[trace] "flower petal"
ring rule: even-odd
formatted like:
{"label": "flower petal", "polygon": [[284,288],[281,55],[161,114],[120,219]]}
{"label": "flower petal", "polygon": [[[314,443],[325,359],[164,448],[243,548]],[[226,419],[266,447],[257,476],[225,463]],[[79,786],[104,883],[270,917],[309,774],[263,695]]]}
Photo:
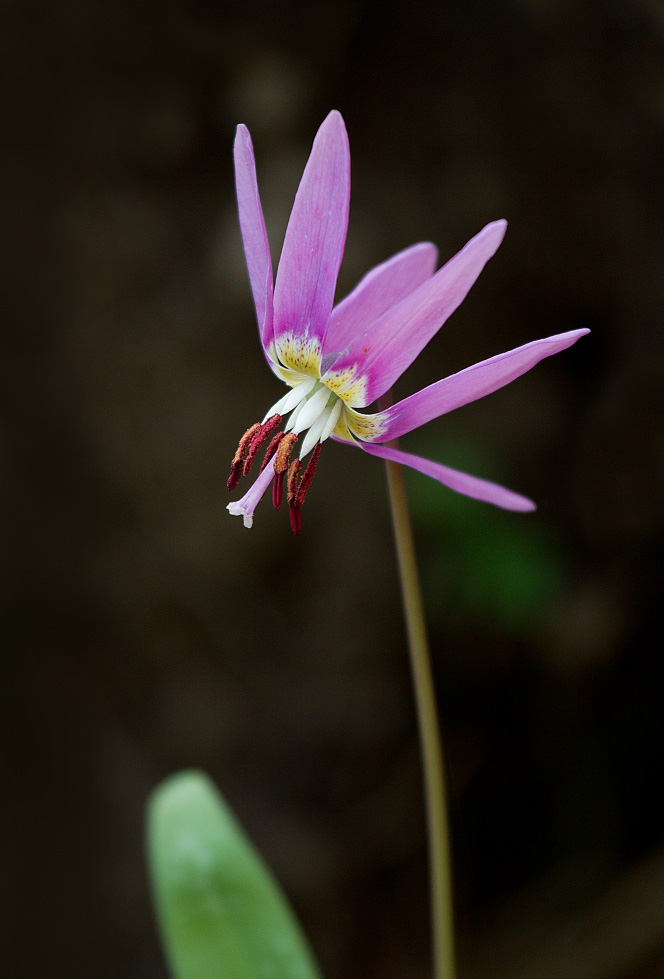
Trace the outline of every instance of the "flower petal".
{"label": "flower petal", "polygon": [[389,309],[412,292],[433,274],[437,258],[437,249],[433,244],[426,242],[414,245],[396,254],[367,273],[349,295],[333,309],[329,323],[324,352],[325,359],[343,351],[349,343],[361,334]]}
{"label": "flower petal", "polygon": [[273,466],[270,462],[257,478],[244,496],[239,501],[228,503],[227,508],[232,515],[243,516],[244,527],[251,528],[253,521],[253,514],[258,504],[262,498],[275,475]]}
{"label": "flower petal", "polygon": [[240,224],[249,277],[256,310],[261,341],[267,356],[274,361],[273,304],[273,280],[270,250],[257,183],[254,153],[250,135],[246,126],[240,124],[237,128],[234,151],[236,190]]}
{"label": "flower petal", "polygon": [[359,437],[372,442],[390,440],[413,430],[431,420],[492,393],[509,383],[535,366],[539,361],[572,345],[582,336],[591,332],[587,329],[580,329],[535,341],[488,359],[432,384],[409,397],[380,412],[361,416],[367,420]]}
{"label": "flower petal", "polygon": [[504,509],[523,512],[536,510],[536,504],[527,498],[499,485],[450,468],[427,459],[387,446],[362,443],[356,443],[368,454],[405,465],[433,478],[454,491],[471,498],[490,503]]}
{"label": "flower petal", "polygon": [[326,376],[326,383],[351,406],[364,407],[385,393],[414,360],[446,320],[461,304],[487,262],[495,253],[505,234],[506,222],[501,220],[489,224],[435,274],[399,303],[391,308],[350,345],[349,350],[340,357]]}
{"label": "flower petal", "polygon": [[342,117],[337,111],[332,111],[320,127],[298,189],[286,233],[276,281],[274,300],[274,320],[276,345],[282,363],[311,374],[318,372],[324,339],[333,304],[337,278],[342,259],[347,229],[350,194],[350,155],[347,135]]}

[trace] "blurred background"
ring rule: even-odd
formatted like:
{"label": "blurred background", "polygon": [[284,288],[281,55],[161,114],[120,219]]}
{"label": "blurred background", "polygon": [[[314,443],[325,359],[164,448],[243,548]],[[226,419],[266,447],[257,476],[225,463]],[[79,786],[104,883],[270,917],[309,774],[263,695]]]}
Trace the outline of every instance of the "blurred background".
{"label": "blurred background", "polygon": [[2,754],[8,762],[0,811],[5,974],[23,979],[165,979],[143,861],[143,810],[150,789],[172,771],[195,766],[211,774],[293,899],[328,979],[425,979],[429,961],[425,834],[417,740],[382,464],[334,444],[325,446],[298,540],[266,500],[250,532],[226,512],[228,467],[239,437],[282,393],[260,351],[236,216],[231,145],[238,121],[252,130],[267,224],[276,258],[299,178],[317,128],[331,107],[346,117],[353,160],[351,220],[339,298],[374,264],[417,240],[433,240],[445,261],[489,220],[508,218],[508,237],[463,305],[398,384],[397,398],[469,364],[539,337],[586,326],[593,333],[505,389],[402,440],[405,448],[504,483],[538,500],[538,513],[522,517],[466,500],[416,474],[408,482],[424,583],[449,766],[461,979],[653,979],[664,974],[664,811],[660,796],[664,743],[661,566],[663,456],[664,17],[657,0],[451,0],[317,0],[6,3],[2,6],[3,139],[1,188],[4,290],[2,488],[7,503]]}

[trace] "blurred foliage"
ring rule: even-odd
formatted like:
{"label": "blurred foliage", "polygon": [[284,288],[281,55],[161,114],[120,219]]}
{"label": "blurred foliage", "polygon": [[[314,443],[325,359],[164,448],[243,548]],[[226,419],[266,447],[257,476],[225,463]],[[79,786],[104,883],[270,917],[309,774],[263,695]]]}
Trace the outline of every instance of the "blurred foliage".
{"label": "blurred foliage", "polygon": [[[277,396],[277,381],[262,365],[233,192],[231,139],[240,120],[252,130],[270,239],[278,248],[315,130],[332,106],[344,112],[353,149],[351,223],[338,294],[345,295],[369,268],[415,240],[435,241],[443,262],[490,219],[507,217],[510,233],[471,294],[412,370],[404,396],[439,377],[537,337],[591,325],[592,336],[500,393],[500,418],[487,404],[450,416],[403,446],[533,495],[541,512],[515,516],[461,498],[416,473],[408,479],[446,729],[459,797],[455,837],[462,972],[469,977],[514,977],[527,950],[562,945],[557,925],[588,902],[589,865],[617,875],[664,841],[664,813],[658,789],[664,738],[661,602],[664,477],[662,206],[664,22],[656,0],[392,3],[92,3],[3,5],[5,111],[2,199],[4,239],[2,494],[7,508],[3,635],[8,653],[0,727],[10,774],[0,818],[3,839],[4,973],[18,979],[166,979],[142,865],[144,800],[166,774],[194,766],[209,771],[235,804],[299,911],[328,979],[422,979],[429,960],[416,741],[381,467],[331,445],[301,538],[292,539],[285,515],[265,514],[249,533],[225,513],[227,466],[240,434]],[[647,908],[664,929],[664,900],[650,894],[626,904],[638,919],[623,942],[634,951],[631,969],[610,963],[604,975],[644,979],[664,975],[664,937],[658,962],[642,943]],[[591,974],[577,961],[556,975]],[[563,896],[558,868],[571,868]]]}
{"label": "blurred foliage", "polygon": [[318,973],[303,936],[282,893],[211,782],[200,772],[185,772],[167,779],[153,794],[148,805],[148,849],[155,900],[162,936],[174,978],[179,979],[317,979]]}
{"label": "blurred foliage", "polygon": [[[543,616],[560,594],[567,571],[567,562],[560,541],[538,516],[507,512],[443,489],[435,482],[407,471],[407,477],[413,522],[418,541],[426,606],[432,624],[445,621],[446,628],[468,628],[468,623],[481,620],[483,625],[520,635],[534,632]],[[503,481],[501,467],[488,445],[465,438],[453,437],[442,450],[439,439],[417,440],[416,453],[477,475],[497,475],[499,482]]]}

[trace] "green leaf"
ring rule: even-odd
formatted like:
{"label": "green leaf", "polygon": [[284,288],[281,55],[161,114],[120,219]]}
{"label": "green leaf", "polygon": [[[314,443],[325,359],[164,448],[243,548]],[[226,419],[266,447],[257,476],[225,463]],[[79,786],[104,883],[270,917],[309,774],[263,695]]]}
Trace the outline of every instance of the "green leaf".
{"label": "green leaf", "polygon": [[149,800],[147,813],[148,857],[160,932],[174,979],[319,979],[319,973],[299,925],[282,892],[210,780],[201,772],[189,771],[170,777],[156,789]]}

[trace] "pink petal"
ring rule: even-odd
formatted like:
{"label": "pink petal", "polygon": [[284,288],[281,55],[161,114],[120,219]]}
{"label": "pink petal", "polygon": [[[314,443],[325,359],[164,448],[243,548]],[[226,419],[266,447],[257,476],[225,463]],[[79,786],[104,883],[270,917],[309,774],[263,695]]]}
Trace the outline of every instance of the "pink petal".
{"label": "pink petal", "polygon": [[257,478],[244,496],[239,501],[228,503],[227,508],[232,515],[238,515],[243,517],[244,527],[251,528],[253,521],[253,515],[256,508],[262,498],[275,475],[273,465],[271,462]]}
{"label": "pink petal", "polygon": [[582,336],[591,332],[587,329],[580,329],[532,342],[476,364],[437,382],[371,417],[377,420],[380,433],[374,440],[384,442],[409,432],[431,420],[462,406],[486,396],[506,385],[535,366],[539,361],[572,345]]}
{"label": "pink petal", "polygon": [[333,309],[329,323],[324,352],[326,357],[342,352],[347,345],[362,333],[385,312],[412,292],[433,274],[437,257],[437,249],[432,243],[419,243],[396,254],[367,273],[351,293]]}
{"label": "pink petal", "polygon": [[342,117],[337,111],[332,111],[320,127],[298,189],[286,233],[275,286],[274,307],[275,336],[277,347],[283,349],[286,340],[291,336],[296,344],[314,344],[320,355],[333,303],[337,278],[342,259],[347,229],[350,194],[350,155],[347,135]]}
{"label": "pink petal", "polygon": [[[446,320],[459,306],[478,277],[486,263],[495,253],[503,238],[507,223],[501,220],[489,224],[435,274],[398,304],[390,309],[366,331],[352,343],[348,351],[335,362],[331,374],[349,378],[346,385],[348,391],[354,389],[347,402],[356,407],[364,407],[385,393],[414,360]],[[337,394],[343,394],[344,387],[335,388]]]}
{"label": "pink petal", "polygon": [[272,266],[268,239],[258,189],[253,148],[249,132],[245,125],[238,125],[234,148],[236,190],[241,230],[250,282],[256,310],[261,341],[266,354],[273,348],[273,283]]}
{"label": "pink petal", "polygon": [[490,503],[504,509],[523,512],[536,510],[536,506],[532,501],[525,497],[499,485],[450,468],[434,462],[387,446],[362,443],[357,443],[368,454],[406,465],[433,478],[454,491],[471,498]]}

